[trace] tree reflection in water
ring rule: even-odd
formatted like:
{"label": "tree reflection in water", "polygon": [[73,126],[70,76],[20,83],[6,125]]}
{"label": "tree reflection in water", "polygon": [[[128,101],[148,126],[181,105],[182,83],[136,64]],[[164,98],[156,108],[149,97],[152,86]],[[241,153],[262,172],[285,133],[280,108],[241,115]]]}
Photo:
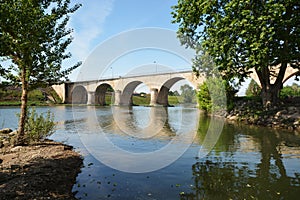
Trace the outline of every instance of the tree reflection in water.
{"label": "tree reflection in water", "polygon": [[[191,191],[180,195],[181,200],[217,199],[299,199],[300,195],[300,176],[299,172],[293,174],[287,175],[286,167],[283,161],[282,153],[284,149],[288,149],[299,158],[300,152],[299,153],[300,137],[289,133],[270,131],[270,129],[256,128],[247,129],[244,127],[240,129],[243,130],[243,134],[251,137],[259,150],[260,154],[260,159],[245,162],[241,162],[236,155],[239,153],[234,148],[237,142],[235,137],[232,133],[239,131],[239,127],[227,125],[220,138],[214,150],[206,157],[198,160],[192,167],[194,184]],[[198,140],[201,141],[205,134],[205,130],[209,121],[204,121],[199,127]],[[219,152],[227,151],[226,155],[219,155]],[[236,129],[234,131],[227,129]]]}

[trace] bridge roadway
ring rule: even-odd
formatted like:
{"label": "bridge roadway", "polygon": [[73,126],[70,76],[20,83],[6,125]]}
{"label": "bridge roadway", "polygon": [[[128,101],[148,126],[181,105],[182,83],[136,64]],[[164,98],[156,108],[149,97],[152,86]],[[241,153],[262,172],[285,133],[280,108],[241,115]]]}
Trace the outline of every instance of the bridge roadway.
{"label": "bridge roadway", "polygon": [[177,82],[184,79],[188,81],[196,88],[206,79],[201,76],[197,78],[191,70],[189,71],[171,72],[150,74],[144,75],[121,76],[117,78],[109,78],[98,80],[93,80],[77,82],[70,82],[59,85],[54,85],[53,87],[54,89],[63,101],[63,103],[73,104],[102,105],[106,105],[105,98],[105,94],[110,86],[114,91],[112,96],[112,100],[114,105],[132,105],[132,97],[135,89],[142,83],[149,87],[150,91],[151,98],[150,102],[150,106],[154,106],[159,105],[168,106],[168,93],[171,87]]}

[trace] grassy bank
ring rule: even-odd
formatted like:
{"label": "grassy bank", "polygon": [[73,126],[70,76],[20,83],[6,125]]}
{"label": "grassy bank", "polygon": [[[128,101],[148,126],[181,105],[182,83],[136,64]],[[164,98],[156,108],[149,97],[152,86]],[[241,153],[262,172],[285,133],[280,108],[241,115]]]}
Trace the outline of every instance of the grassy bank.
{"label": "grassy bank", "polygon": [[[1,96],[0,101],[0,106],[19,106],[21,105],[20,96],[19,92],[15,91],[10,91],[2,92],[0,91]],[[45,101],[45,98],[42,92],[38,90],[34,90],[29,93],[29,97],[28,105],[31,106],[38,106],[59,105],[63,105],[59,103],[61,102],[55,103],[52,101]],[[133,96],[133,103],[134,105],[145,106],[149,106],[150,102],[150,96],[149,94],[143,97],[141,96]],[[176,105],[181,103],[182,101],[182,97],[178,96],[168,96],[168,99],[169,105]],[[113,103],[111,95],[107,95],[106,94],[105,99],[107,105],[111,105]],[[62,104],[65,105],[69,105],[67,104]]]}
{"label": "grassy bank", "polygon": [[[21,101],[0,101],[0,106],[21,106]],[[31,106],[47,106],[50,104],[44,101],[28,101],[28,105]]]}
{"label": "grassy bank", "polygon": [[[61,103],[60,99],[54,90],[50,87],[46,88],[41,88],[32,90],[28,92],[28,105],[31,106],[43,106],[56,103]],[[8,86],[6,87],[0,87],[0,106],[20,106],[21,104],[21,100],[20,102],[21,96],[21,87]]]}
{"label": "grassy bank", "polygon": [[[150,95],[146,95],[145,97],[137,96],[133,96],[133,103],[134,105],[147,106],[150,104]],[[176,105],[180,103],[181,97],[175,96],[168,96],[168,99],[169,105]]]}

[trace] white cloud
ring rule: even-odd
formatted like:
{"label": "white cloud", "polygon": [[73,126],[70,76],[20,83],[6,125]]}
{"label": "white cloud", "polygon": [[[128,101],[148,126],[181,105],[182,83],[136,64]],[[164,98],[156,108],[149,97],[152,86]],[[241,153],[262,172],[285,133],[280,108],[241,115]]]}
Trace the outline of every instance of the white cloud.
{"label": "white cloud", "polygon": [[78,0],[77,4],[80,3],[83,5],[71,17],[70,21],[70,25],[74,30],[73,34],[74,40],[70,46],[70,50],[74,59],[83,61],[95,47],[93,41],[99,37],[103,31],[104,23],[107,17],[112,12],[114,0]]}

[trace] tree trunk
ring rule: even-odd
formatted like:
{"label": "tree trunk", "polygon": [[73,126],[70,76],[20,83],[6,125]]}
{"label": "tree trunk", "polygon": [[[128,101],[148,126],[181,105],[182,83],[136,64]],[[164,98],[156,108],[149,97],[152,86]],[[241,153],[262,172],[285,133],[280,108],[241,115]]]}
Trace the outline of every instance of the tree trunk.
{"label": "tree trunk", "polygon": [[21,80],[22,84],[22,88],[21,103],[21,109],[19,121],[18,132],[18,137],[16,143],[17,145],[21,145],[24,144],[25,140],[25,126],[27,115],[27,110],[28,92],[28,83],[26,75],[27,73],[25,66],[22,70]]}
{"label": "tree trunk", "polygon": [[268,67],[265,67],[259,70],[256,70],[258,76],[261,84],[262,89],[261,92],[262,102],[265,109],[268,109],[277,105],[279,101],[279,93],[282,88],[282,82],[285,72],[287,64],[286,66],[286,64],[281,67],[276,79],[275,83],[273,84],[270,83],[270,78],[271,76],[270,71]]}
{"label": "tree trunk", "polygon": [[281,88],[277,86],[272,84],[273,85],[269,85],[269,87],[262,88],[261,94],[263,106],[267,109],[274,106],[278,104],[279,100],[279,93]]}

